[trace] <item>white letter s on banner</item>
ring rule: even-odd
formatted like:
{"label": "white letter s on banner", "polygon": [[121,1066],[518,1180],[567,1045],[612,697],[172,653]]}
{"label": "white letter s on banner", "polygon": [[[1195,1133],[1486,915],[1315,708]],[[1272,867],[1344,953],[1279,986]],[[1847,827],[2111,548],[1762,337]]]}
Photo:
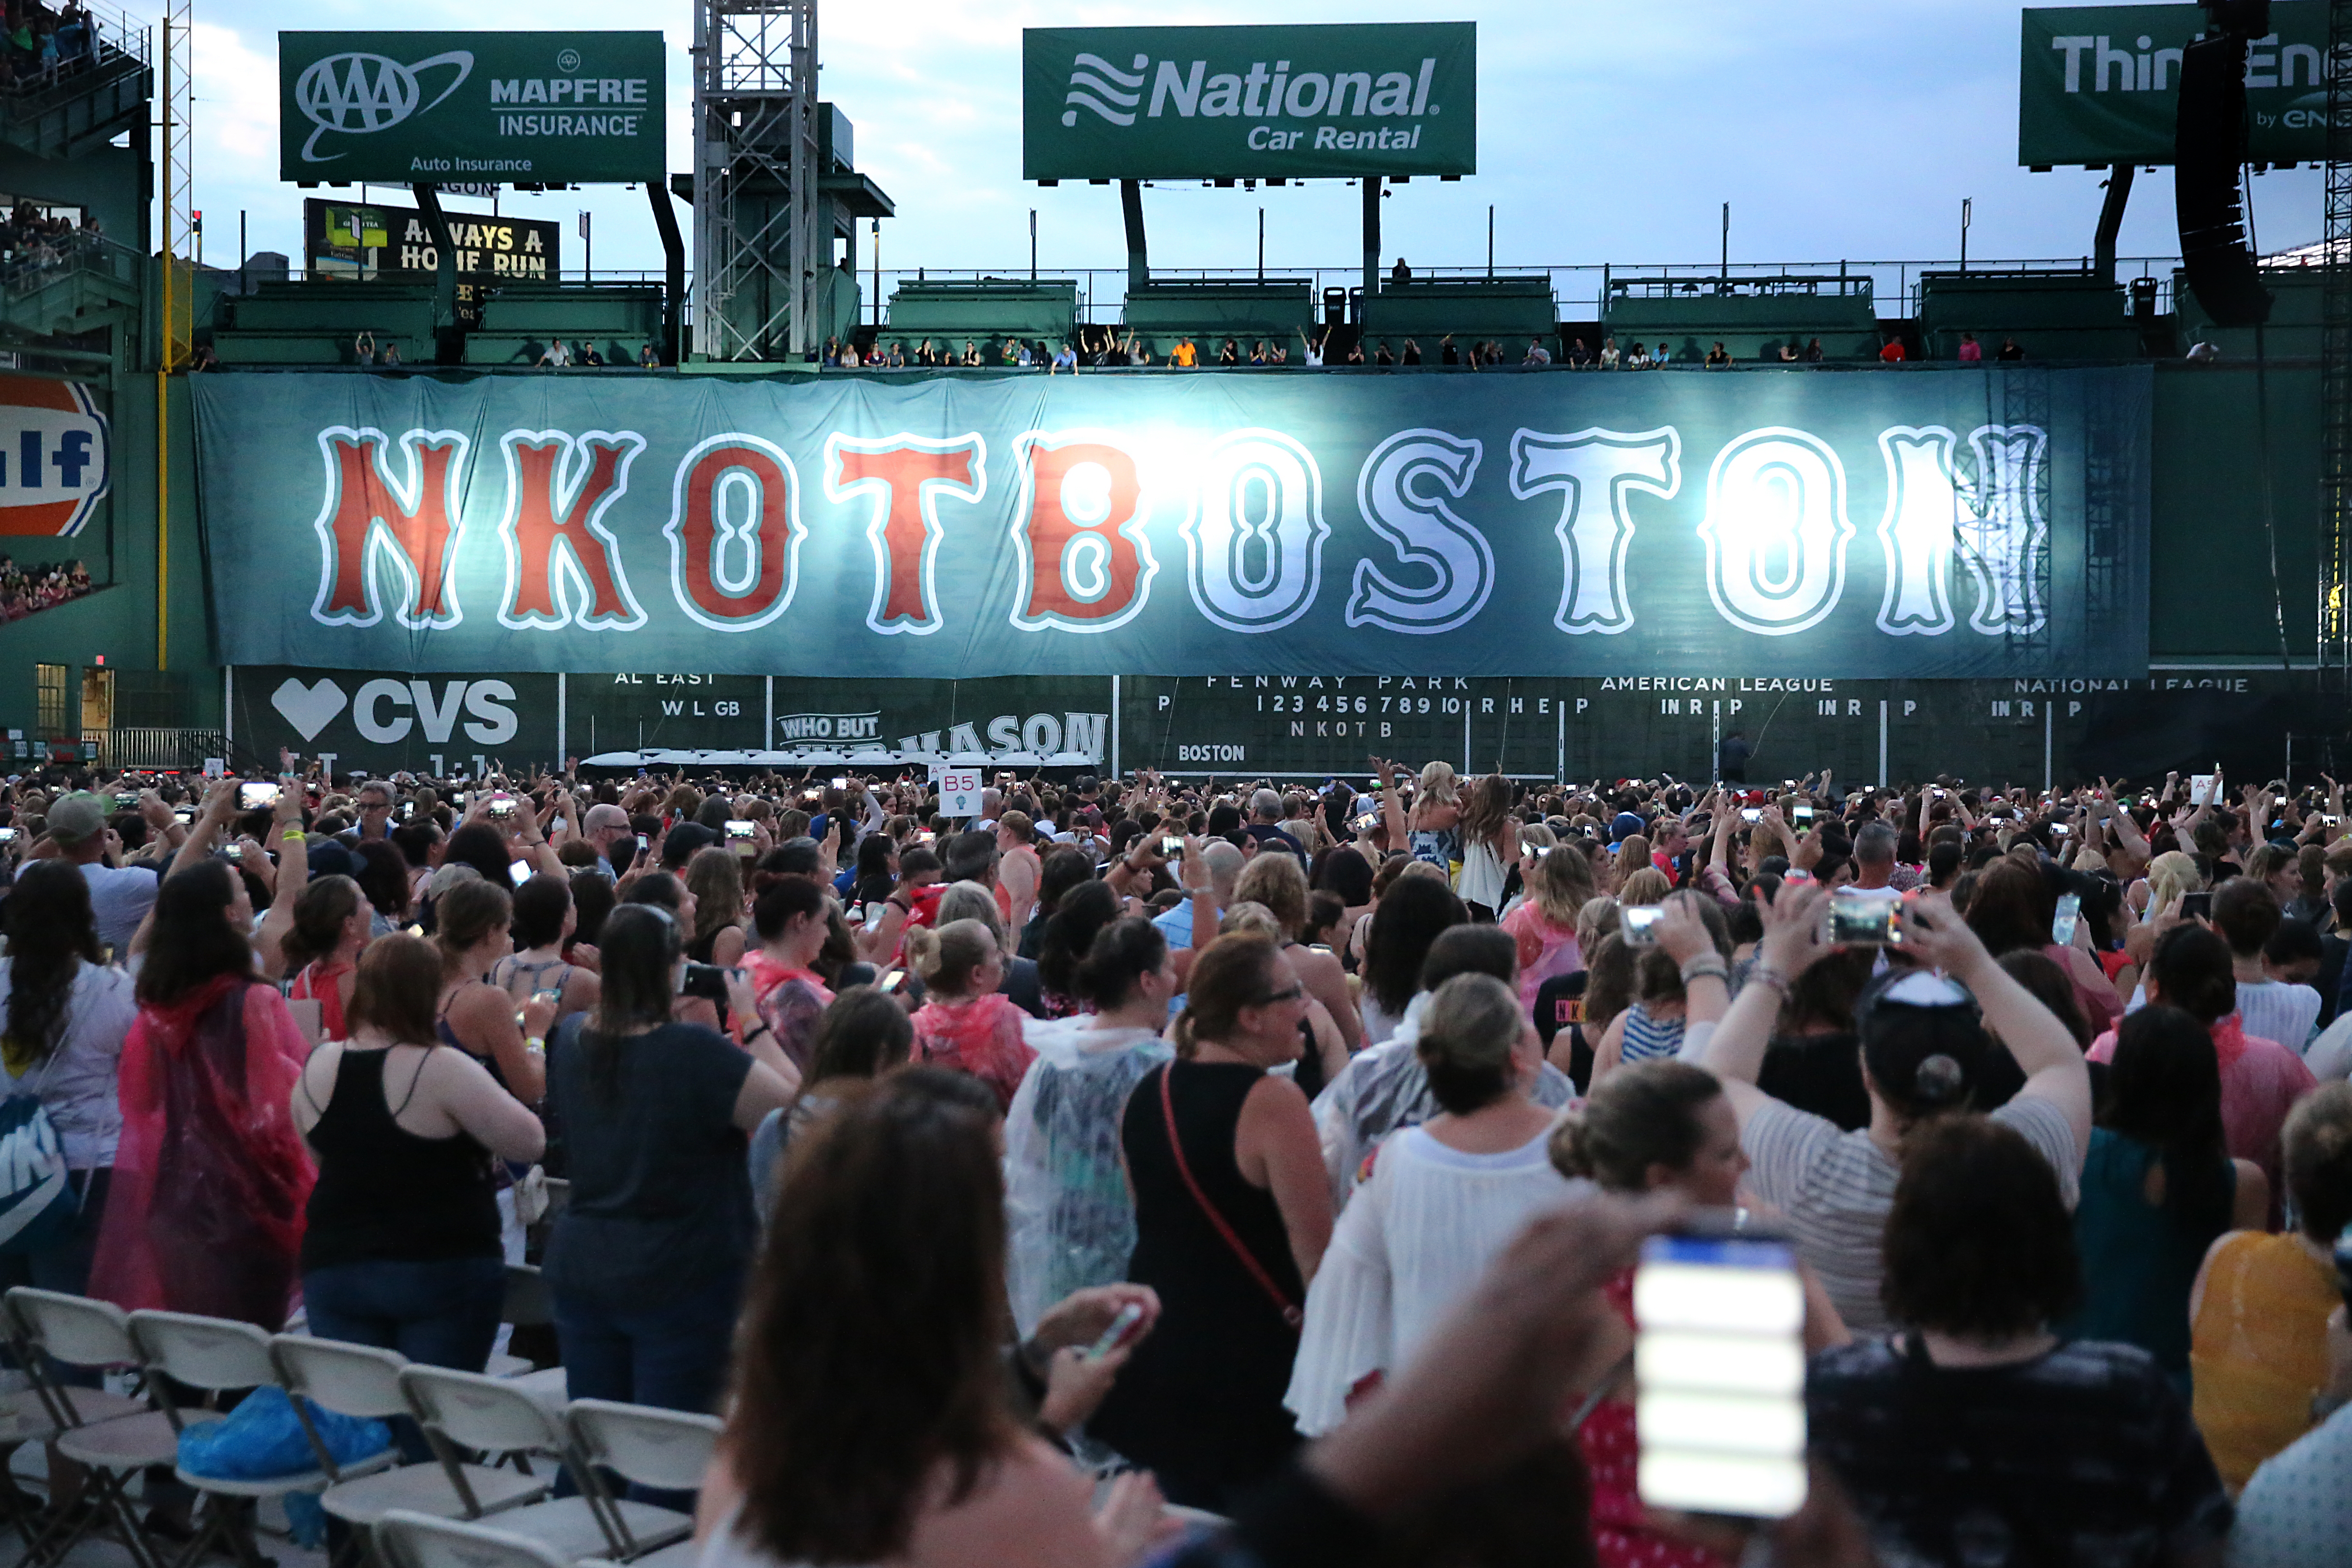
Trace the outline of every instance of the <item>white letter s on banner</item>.
{"label": "white letter s on banner", "polygon": [[[1456,629],[1477,615],[1492,591],[1496,567],[1486,538],[1447,506],[1467,494],[1483,454],[1482,443],[1431,429],[1410,429],[1392,436],[1368,457],[1360,474],[1358,498],[1364,521],[1392,546],[1402,563],[1431,573],[1435,580],[1426,587],[1400,586],[1368,559],[1359,562],[1346,617],[1348,626],[1370,625],[1410,635],[1433,635]],[[1417,493],[1413,482],[1425,477],[1436,482],[1443,495]]]}

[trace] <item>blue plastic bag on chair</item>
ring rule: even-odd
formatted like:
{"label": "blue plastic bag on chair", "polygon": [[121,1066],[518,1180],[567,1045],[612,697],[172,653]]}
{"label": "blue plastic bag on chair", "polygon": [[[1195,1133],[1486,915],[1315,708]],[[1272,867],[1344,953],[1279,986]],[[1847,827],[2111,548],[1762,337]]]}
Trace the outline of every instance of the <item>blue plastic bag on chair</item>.
{"label": "blue plastic bag on chair", "polygon": [[[178,1465],[191,1475],[221,1479],[258,1480],[317,1471],[319,1464],[286,1392],[276,1387],[257,1388],[222,1420],[192,1426],[179,1434]],[[347,1465],[380,1454],[393,1446],[389,1428],[382,1421],[347,1416],[306,1401],[305,1410],[320,1440],[338,1465]]]}

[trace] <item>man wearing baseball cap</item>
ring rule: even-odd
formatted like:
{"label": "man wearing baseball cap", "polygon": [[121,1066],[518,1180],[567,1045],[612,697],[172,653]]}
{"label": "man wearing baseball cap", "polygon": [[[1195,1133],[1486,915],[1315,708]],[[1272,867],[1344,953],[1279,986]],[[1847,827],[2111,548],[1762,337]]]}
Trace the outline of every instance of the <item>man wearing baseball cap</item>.
{"label": "man wearing baseball cap", "polygon": [[114,868],[106,864],[108,816],[105,803],[96,795],[84,791],[66,795],[53,803],[46,817],[46,833],[63,858],[78,865],[89,885],[97,935],[119,957],[128,955],[133,935],[157,899],[157,874],[144,867]]}

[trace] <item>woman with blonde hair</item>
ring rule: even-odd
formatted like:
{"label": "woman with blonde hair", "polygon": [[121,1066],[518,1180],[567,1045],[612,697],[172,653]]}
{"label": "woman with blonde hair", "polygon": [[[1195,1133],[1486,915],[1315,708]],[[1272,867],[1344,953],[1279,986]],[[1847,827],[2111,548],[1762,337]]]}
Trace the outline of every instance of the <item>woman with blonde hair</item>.
{"label": "woman with blonde hair", "polygon": [[982,1079],[995,1093],[1001,1109],[1008,1108],[1035,1053],[1024,1040],[1024,1013],[999,991],[1005,960],[996,937],[987,924],[966,919],[938,927],[918,927],[906,933],[908,964],[923,979],[929,1000],[912,1016],[917,1062],[965,1071]]}
{"label": "woman with blonde hair", "polygon": [[1523,1005],[1531,1006],[1544,982],[1557,975],[1573,973],[1586,965],[1577,927],[1585,904],[1595,896],[1590,865],[1572,847],[1544,851],[1540,847],[1523,856],[1520,863],[1528,897],[1499,922],[1517,944],[1519,966],[1518,991]]}
{"label": "woman with blonde hair", "polygon": [[1462,805],[1453,768],[1448,763],[1433,761],[1424,766],[1409,814],[1399,805],[1395,785],[1396,763],[1376,758],[1381,786],[1382,816],[1391,847],[1402,847],[1414,860],[1433,866],[1452,879],[1454,865],[1460,858]]}
{"label": "woman with blonde hair", "polygon": [[690,962],[731,968],[740,963],[746,944],[743,922],[745,901],[740,859],[730,848],[712,845],[695,853],[685,868],[684,882],[694,899],[695,928],[688,936],[684,948]]}
{"label": "woman with blonde hair", "polygon": [[1621,908],[1642,908],[1662,904],[1673,890],[1672,882],[1654,867],[1643,864],[1623,877],[1618,888],[1616,896]]}
{"label": "woman with blonde hair", "polygon": [[1309,1436],[1340,1425],[1352,1391],[1403,1363],[1514,1236],[1531,1211],[1569,1198],[1575,1190],[1552,1167],[1546,1152],[1554,1114],[1529,1094],[1541,1071],[1540,1047],[1530,1021],[1509,985],[1489,974],[1465,972],[1443,982],[1423,1011],[1415,1047],[1440,1113],[1382,1141],[1369,1161],[1371,1170],[1343,1213],[1307,1297],[1304,1330],[1286,1402]]}

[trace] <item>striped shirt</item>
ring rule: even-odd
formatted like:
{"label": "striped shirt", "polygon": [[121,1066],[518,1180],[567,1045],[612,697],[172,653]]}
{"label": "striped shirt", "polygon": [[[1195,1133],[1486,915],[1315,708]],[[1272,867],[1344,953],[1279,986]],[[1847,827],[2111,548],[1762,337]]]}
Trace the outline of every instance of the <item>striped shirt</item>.
{"label": "striped shirt", "polygon": [[1621,1061],[1627,1064],[1655,1058],[1672,1058],[1679,1053],[1684,1042],[1685,1018],[1679,1016],[1654,1018],[1643,1004],[1636,1002],[1627,1010],[1622,1041]]}
{"label": "striped shirt", "polygon": [[[1844,1132],[1832,1121],[1771,1100],[1748,1119],[1742,1142],[1752,1164],[1748,1184],[1756,1197],[1786,1215],[1801,1258],[1815,1270],[1848,1329],[1859,1335],[1884,1331],[1891,1325],[1880,1299],[1883,1232],[1899,1179],[1899,1165],[1871,1141],[1866,1128]],[[1991,1118],[2022,1135],[2057,1171],[2063,1195],[2070,1211],[2077,1199],[2081,1157],[2065,1114],[2044,1099],[2022,1096],[1991,1112]]]}

